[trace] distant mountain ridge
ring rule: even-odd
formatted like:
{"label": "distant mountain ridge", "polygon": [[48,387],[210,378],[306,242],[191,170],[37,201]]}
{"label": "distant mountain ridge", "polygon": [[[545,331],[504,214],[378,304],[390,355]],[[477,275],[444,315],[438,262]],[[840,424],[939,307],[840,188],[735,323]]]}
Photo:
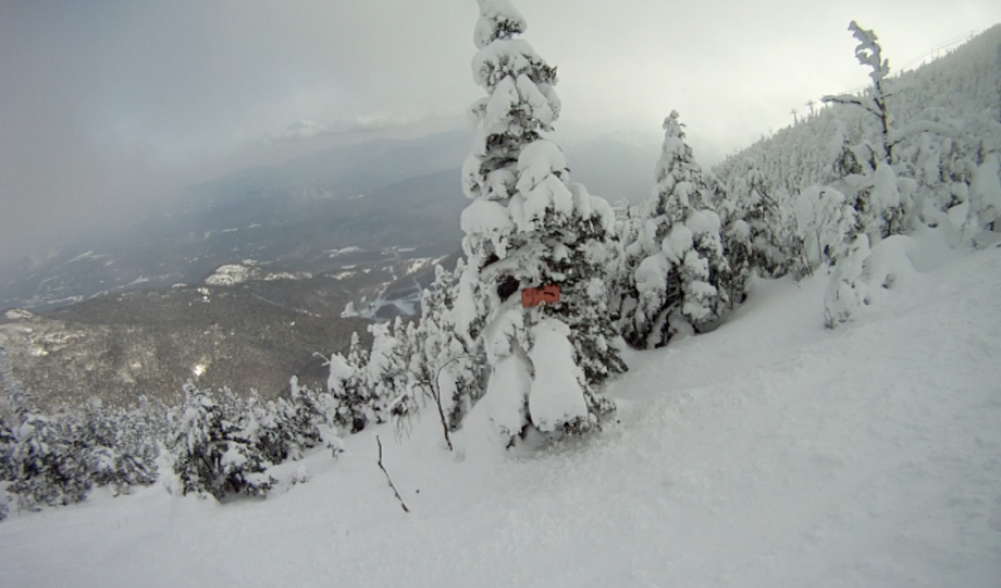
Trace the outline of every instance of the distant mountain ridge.
{"label": "distant mountain ridge", "polygon": [[[274,166],[250,168],[185,189],[170,212],[158,214],[141,223],[44,255],[26,258],[0,273],[0,310],[13,307],[46,310],[110,293],[197,283],[221,265],[249,260],[293,271],[325,272],[361,261],[392,260],[400,248],[413,249],[415,258],[446,255],[459,250],[462,235],[458,219],[468,202],[461,192],[459,169],[473,142],[470,131],[449,131],[407,141],[382,139],[361,144],[333,147]],[[592,192],[614,203],[624,199],[635,203],[649,196],[657,150],[656,135],[611,133],[569,145],[567,149],[575,180],[585,183]],[[331,256],[331,251],[356,248],[350,256]]]}

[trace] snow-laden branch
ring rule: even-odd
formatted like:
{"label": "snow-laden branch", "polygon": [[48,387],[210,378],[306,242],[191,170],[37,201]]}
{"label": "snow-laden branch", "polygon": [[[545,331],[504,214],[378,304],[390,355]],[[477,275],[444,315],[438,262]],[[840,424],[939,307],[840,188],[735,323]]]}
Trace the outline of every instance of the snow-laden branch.
{"label": "snow-laden branch", "polygon": [[911,137],[924,132],[934,133],[941,136],[953,138],[958,138],[960,135],[960,130],[952,126],[946,124],[925,120],[917,120],[906,124],[898,128],[891,129],[888,137],[891,145],[895,145]]}
{"label": "snow-laden branch", "polygon": [[821,100],[826,104],[832,103],[837,104],[844,104],[858,106],[864,109],[874,115],[879,117],[883,114],[877,103],[872,97],[866,96],[859,96],[847,94],[841,94],[837,95],[829,95],[823,96]]}

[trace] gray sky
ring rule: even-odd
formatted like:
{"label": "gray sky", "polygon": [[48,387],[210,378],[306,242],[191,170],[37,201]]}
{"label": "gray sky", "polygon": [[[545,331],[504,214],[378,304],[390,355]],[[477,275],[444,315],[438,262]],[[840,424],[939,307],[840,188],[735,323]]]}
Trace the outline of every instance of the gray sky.
{"label": "gray sky", "polygon": [[[127,0],[0,0],[0,257],[62,240],[77,228],[125,222],[148,209],[150,202],[184,185],[257,163],[279,161],[335,141],[352,140],[393,129],[411,134],[448,126],[481,91],[471,82],[472,32],[477,13],[476,0],[173,0],[162,2]],[[559,67],[565,122],[581,129],[656,129],[670,109],[678,109],[696,142],[727,152],[792,121],[789,110],[823,94],[865,85],[867,72],[855,62],[847,23],[854,18],[878,33],[892,68],[928,51],[930,47],[1001,22],[1001,3],[994,0],[841,0],[837,2],[693,0],[514,0],[530,24],[526,38],[547,61]]]}

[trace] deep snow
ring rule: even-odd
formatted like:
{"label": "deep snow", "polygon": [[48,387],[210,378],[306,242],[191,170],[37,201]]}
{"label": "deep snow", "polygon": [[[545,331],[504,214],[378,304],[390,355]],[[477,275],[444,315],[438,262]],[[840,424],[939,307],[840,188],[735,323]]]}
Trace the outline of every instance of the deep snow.
{"label": "deep snow", "polygon": [[377,428],[385,446],[384,462],[412,513],[402,512],[377,465],[373,430],[346,439],[346,453],[333,460],[326,450],[276,469],[286,481],[303,463],[312,477],[307,484],[281,489],[266,500],[217,505],[210,500],[169,496],[163,484],[118,499],[96,492],[86,504],[13,517],[0,524],[0,586],[102,586],[209,586],[620,587],[732,586],[737,587],[932,586],[1001,587],[1001,248],[955,253],[930,231],[920,236],[914,258],[919,273],[889,292],[853,322],[831,331],[822,328],[826,276],[754,283],[748,303],[714,333],[675,341],[663,350],[630,355],[631,372],[611,386],[610,393],[621,400],[618,420],[593,439],[536,452],[506,453],[492,442],[483,410],[474,410],[453,456],[444,449],[430,410],[396,443],[390,427]]}

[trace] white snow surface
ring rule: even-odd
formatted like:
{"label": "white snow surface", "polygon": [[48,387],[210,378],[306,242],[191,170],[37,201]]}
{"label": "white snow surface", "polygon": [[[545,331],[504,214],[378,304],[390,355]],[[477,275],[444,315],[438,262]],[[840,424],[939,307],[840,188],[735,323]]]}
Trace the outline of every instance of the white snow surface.
{"label": "white snow surface", "polygon": [[510,232],[514,227],[507,209],[504,205],[496,201],[477,199],[464,209],[460,217],[461,228],[467,234],[473,233],[491,235],[502,235]]}
{"label": "white snow surface", "polygon": [[529,397],[529,409],[533,422],[538,429],[546,433],[555,431],[564,424],[589,417],[580,380],[584,378],[580,369],[573,361],[574,349],[569,340],[570,328],[564,323],[556,319],[548,318],[533,327],[534,344],[529,354],[535,373]]}
{"label": "white snow surface", "polygon": [[349,381],[355,374],[355,368],[348,364],[346,360],[339,354],[332,354],[327,365],[329,372],[327,387],[329,391],[342,392],[345,382]]}
{"label": "white snow surface", "polygon": [[517,348],[515,352],[500,359],[495,366],[483,402],[488,404],[485,410],[481,407],[480,412],[487,412],[491,427],[501,437],[511,438],[525,426],[526,420],[527,399],[531,390],[532,382],[529,363]]}
{"label": "white snow surface", "polygon": [[[885,303],[833,332],[822,327],[825,276],[753,282],[748,302],[715,332],[679,340],[663,350],[630,354],[631,371],[609,389],[621,402],[616,419],[594,438],[539,451],[504,451],[495,444],[480,403],[454,439],[456,454],[445,451],[431,410],[424,413],[410,437],[394,441],[390,424],[345,439],[345,453],[334,460],[326,449],[272,471],[283,483],[266,501],[247,500],[221,506],[210,500],[168,495],[169,480],[118,499],[97,490],[84,504],[13,516],[0,524],[0,583],[5,587],[349,586],[472,587],[734,587],[953,586],[995,588],[1001,584],[1001,260],[1001,248],[959,253],[932,244],[944,239],[927,232],[908,251],[919,272],[886,293]],[[402,512],[376,463],[375,433],[381,433],[386,467],[412,513]],[[311,473],[307,483],[289,483],[302,465]]]}
{"label": "white snow surface", "polygon": [[900,206],[901,202],[901,198],[898,186],[898,182],[891,166],[884,163],[879,163],[875,172],[874,183],[873,204],[881,209]]}
{"label": "white snow surface", "polygon": [[987,224],[1001,217],[1001,163],[997,154],[990,154],[985,157],[985,161],[979,166],[974,176],[971,187],[974,197],[978,202],[978,207],[982,216],[983,223]]}

